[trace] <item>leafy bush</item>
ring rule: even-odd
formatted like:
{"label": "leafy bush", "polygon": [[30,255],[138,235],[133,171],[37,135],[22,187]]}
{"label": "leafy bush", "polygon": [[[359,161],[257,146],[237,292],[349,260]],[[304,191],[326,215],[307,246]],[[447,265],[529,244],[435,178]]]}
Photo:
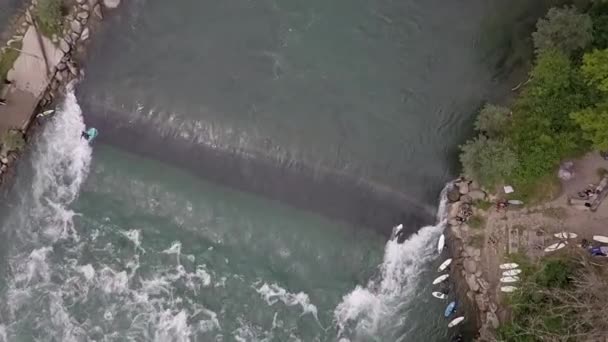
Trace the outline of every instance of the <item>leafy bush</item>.
{"label": "leafy bush", "polygon": [[22,132],[18,130],[9,130],[0,135],[1,152],[0,154],[5,155],[11,151],[19,151],[25,146],[25,142],[24,137]]}
{"label": "leafy bush", "polygon": [[597,106],[585,109],[572,113],[571,116],[575,122],[579,124],[583,132],[585,138],[586,138],[592,142],[594,147],[601,151],[605,151],[608,150],[608,103],[603,103]]}
{"label": "leafy bush", "polygon": [[510,110],[507,108],[490,104],[486,104],[481,110],[475,122],[475,129],[486,134],[490,137],[498,137],[504,132],[509,121]]}
{"label": "leafy bush", "polygon": [[593,41],[593,25],[589,14],[581,14],[573,7],[564,7],[562,8],[551,8],[548,12],[546,18],[539,19],[537,23],[537,30],[532,35],[536,53],[541,54],[546,51],[551,50],[557,50],[569,56],[576,52],[585,48]]}
{"label": "leafy bush", "polygon": [[588,90],[583,81],[577,68],[573,67],[569,59],[562,53],[553,50],[546,52],[539,56],[537,63],[531,73],[532,80],[516,101],[511,128],[508,139],[517,153],[519,163],[515,173],[516,181],[521,184],[533,182],[552,172],[563,158],[574,155],[588,148],[588,144],[584,139],[580,127],[571,119],[569,114],[587,106],[590,98]]}
{"label": "leafy bush", "polygon": [[38,5],[36,9],[35,18],[42,33],[50,38],[54,34],[60,35],[62,27],[62,0],[39,0]]}
{"label": "leafy bush", "polygon": [[510,176],[518,164],[517,156],[504,142],[487,138],[481,135],[476,138],[469,141],[460,147],[461,149],[460,160],[466,177],[477,180],[483,187],[491,188],[495,186],[500,182]]}
{"label": "leafy bush", "polygon": [[602,50],[595,50],[589,53],[584,54],[583,58],[583,62],[581,66],[581,71],[588,85],[592,86],[603,92],[608,92],[608,49],[604,49]]}

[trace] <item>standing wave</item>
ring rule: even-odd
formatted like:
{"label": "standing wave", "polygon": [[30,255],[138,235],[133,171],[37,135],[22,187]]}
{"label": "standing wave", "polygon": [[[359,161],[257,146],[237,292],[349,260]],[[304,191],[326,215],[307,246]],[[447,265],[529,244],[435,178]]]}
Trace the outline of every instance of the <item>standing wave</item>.
{"label": "standing wave", "polygon": [[449,184],[441,192],[436,224],[432,226],[425,226],[411,236],[407,240],[400,244],[394,239],[388,241],[385,247],[383,262],[380,266],[380,276],[369,281],[365,287],[359,285],[352,291],[345,295],[334,311],[334,316],[338,329],[338,338],[343,342],[353,340],[374,340],[383,330],[392,330],[400,321],[398,316],[410,303],[418,284],[418,280],[426,265],[437,256],[435,252],[435,242],[446,226],[447,191]]}

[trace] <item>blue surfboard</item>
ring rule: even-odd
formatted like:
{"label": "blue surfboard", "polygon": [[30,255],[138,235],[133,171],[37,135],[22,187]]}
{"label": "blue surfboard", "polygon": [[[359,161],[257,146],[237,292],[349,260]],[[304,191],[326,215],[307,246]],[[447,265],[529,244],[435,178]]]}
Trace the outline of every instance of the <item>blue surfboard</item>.
{"label": "blue surfboard", "polygon": [[456,303],[455,301],[451,301],[447,306],[445,310],[444,315],[446,318],[448,317],[455,312],[456,308]]}
{"label": "blue surfboard", "polygon": [[93,128],[89,128],[91,129],[88,129],[86,133],[87,133],[88,139],[87,137],[88,142],[90,142],[94,139],[95,139],[98,134],[98,133],[97,129]]}

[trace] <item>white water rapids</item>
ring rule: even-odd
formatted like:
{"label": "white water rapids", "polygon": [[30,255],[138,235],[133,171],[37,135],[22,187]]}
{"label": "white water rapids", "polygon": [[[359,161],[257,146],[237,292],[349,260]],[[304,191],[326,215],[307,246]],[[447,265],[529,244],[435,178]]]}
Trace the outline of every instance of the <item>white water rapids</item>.
{"label": "white water rapids", "polygon": [[[147,341],[170,342],[201,341],[277,341],[287,321],[282,315],[286,312],[298,312],[297,320],[311,320],[316,330],[332,335],[324,340],[359,341],[371,340],[389,324],[395,325],[395,317],[411,304],[412,294],[418,289],[420,276],[435,257],[434,250],[435,242],[445,225],[445,197],[443,191],[436,225],[422,228],[402,244],[391,241],[387,242],[379,276],[372,278],[366,286],[357,286],[338,303],[333,312],[333,322],[324,321],[313,293],[291,288],[273,279],[262,279],[249,283],[249,288],[269,310],[274,311],[271,327],[262,328],[238,317],[238,327],[225,331],[224,312],[214,311],[202,304],[199,294],[213,289],[226,296],[233,295],[226,283],[241,276],[224,274],[201,262],[177,240],[170,244],[154,248],[141,245],[146,238],[139,228],[119,228],[109,223],[105,226],[87,229],[85,218],[73,211],[72,207],[89,173],[92,151],[88,142],[80,137],[85,127],[82,114],[74,93],[70,91],[61,107],[45,126],[34,145],[30,158],[32,173],[31,188],[21,194],[21,202],[9,216],[7,226],[11,227],[14,237],[8,250],[8,268],[0,318],[0,342],[28,340],[44,342],[65,341]],[[289,341],[301,341],[296,330],[287,332]],[[330,332],[332,323],[337,333]]]}

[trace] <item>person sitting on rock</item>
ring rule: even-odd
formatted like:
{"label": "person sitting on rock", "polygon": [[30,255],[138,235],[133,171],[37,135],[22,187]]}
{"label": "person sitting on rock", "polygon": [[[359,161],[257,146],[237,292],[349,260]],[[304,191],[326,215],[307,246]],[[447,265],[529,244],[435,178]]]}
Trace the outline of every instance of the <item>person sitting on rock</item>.
{"label": "person sitting on rock", "polygon": [[87,140],[91,139],[90,138],[90,136],[88,132],[87,131],[83,131],[81,134],[81,138],[83,138]]}

